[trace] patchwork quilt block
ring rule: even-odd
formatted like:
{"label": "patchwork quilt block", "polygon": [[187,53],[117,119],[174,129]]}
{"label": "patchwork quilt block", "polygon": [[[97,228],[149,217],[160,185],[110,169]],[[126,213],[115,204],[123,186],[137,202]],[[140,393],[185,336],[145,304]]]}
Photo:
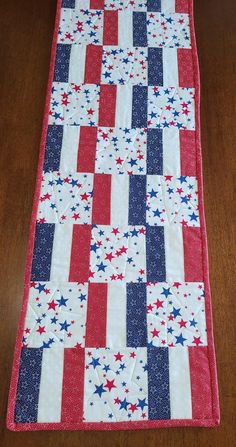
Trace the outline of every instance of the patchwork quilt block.
{"label": "patchwork quilt block", "polygon": [[193,18],[193,0],[58,0],[50,73],[37,180],[30,233],[23,302],[15,352],[9,399],[7,423],[10,430],[108,430],[179,426],[213,426],[219,423],[218,390],[212,325],[211,298],[208,274],[207,245],[203,201],[199,111],[199,76]]}

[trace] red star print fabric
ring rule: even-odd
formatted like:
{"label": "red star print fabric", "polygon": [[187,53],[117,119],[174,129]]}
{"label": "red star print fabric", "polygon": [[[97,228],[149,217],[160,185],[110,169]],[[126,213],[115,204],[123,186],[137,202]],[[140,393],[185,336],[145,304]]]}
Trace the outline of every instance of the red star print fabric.
{"label": "red star print fabric", "polygon": [[213,336],[202,179],[199,105],[200,95],[198,64],[194,29],[192,0],[58,0],[47,97],[25,277],[25,289],[16,344],[9,398],[7,424],[10,430],[109,430],[180,426],[213,426],[219,423],[218,390]]}

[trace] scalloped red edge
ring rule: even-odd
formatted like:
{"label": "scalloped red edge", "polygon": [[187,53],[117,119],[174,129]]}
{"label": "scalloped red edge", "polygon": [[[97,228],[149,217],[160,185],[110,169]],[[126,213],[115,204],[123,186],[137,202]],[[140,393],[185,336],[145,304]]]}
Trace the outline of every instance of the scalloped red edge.
{"label": "scalloped red edge", "polygon": [[7,428],[12,431],[60,430],[133,430],[142,429],[184,426],[211,427],[218,426],[220,422],[220,415],[217,374],[213,329],[212,308],[208,262],[208,249],[204,208],[203,187],[202,156],[200,132],[200,77],[195,32],[194,21],[193,0],[188,0],[188,7],[190,19],[190,26],[194,75],[195,99],[195,118],[197,158],[197,175],[199,187],[199,202],[201,226],[201,234],[203,254],[203,271],[205,287],[206,317],[208,336],[208,354],[211,380],[212,400],[212,419],[199,419],[151,420],[130,422],[104,423],[106,422],[86,423],[14,423],[14,413],[18,378],[20,361],[21,344],[24,328],[24,322],[26,313],[30,283],[31,266],[33,253],[36,218],[40,192],[48,122],[48,116],[49,112],[51,91],[56,53],[57,38],[59,26],[62,0],[58,0],[51,52],[50,66],[45,107],[37,173],[30,227],[24,281],[24,292],[17,333],[8,403],[7,420]]}

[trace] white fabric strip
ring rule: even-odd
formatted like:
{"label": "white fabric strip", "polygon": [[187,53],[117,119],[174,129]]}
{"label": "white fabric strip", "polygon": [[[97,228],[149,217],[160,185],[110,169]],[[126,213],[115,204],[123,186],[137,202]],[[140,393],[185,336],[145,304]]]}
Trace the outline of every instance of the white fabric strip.
{"label": "white fabric strip", "polygon": [[163,48],[163,85],[171,87],[178,86],[179,84],[178,68],[177,49],[175,48]]}
{"label": "white fabric strip", "polygon": [[126,10],[121,10],[123,11],[118,11],[118,37],[119,47],[124,48],[128,48],[133,46],[133,22],[132,17],[133,19],[133,15],[132,11]]}
{"label": "white fabric strip", "polygon": [[63,347],[59,347],[55,348],[45,349],[43,351],[42,364],[40,386],[38,408],[38,414],[37,421],[41,423],[44,422],[60,422],[61,418],[61,410],[62,388],[63,373],[64,355],[64,351]]}
{"label": "white fabric strip", "polygon": [[60,166],[60,170],[66,172],[70,171],[71,172],[77,172],[77,166],[78,148],[79,142],[80,126],[64,126],[63,131],[63,136],[61,152]]}
{"label": "white fabric strip", "polygon": [[169,348],[169,370],[170,392],[171,419],[191,419],[192,417],[191,387],[190,380],[190,373],[189,362],[188,347],[179,347]]}
{"label": "white fabric strip", "polygon": [[132,103],[132,85],[117,85],[117,89],[116,110],[116,127],[127,128],[131,128]]}
{"label": "white fabric strip", "polygon": [[72,242],[73,227],[73,223],[68,223],[64,224],[55,224],[54,242],[53,245],[51,264],[51,271],[50,280],[53,281],[68,282],[70,267],[71,246]]}
{"label": "white fabric strip", "polygon": [[70,63],[69,72],[69,83],[82,84],[84,83],[85,63],[86,53],[86,45],[71,45]]}
{"label": "white fabric strip", "polygon": [[165,13],[175,12],[175,0],[161,0],[161,11]]}
{"label": "white fabric strip", "polygon": [[177,281],[184,282],[184,255],[183,242],[182,225],[171,224],[164,227],[165,235],[165,244],[166,266],[166,278],[167,282],[173,282]]}
{"label": "white fabric strip", "polygon": [[126,347],[126,285],[123,281],[119,283],[115,282],[114,283],[108,283],[107,311],[107,319],[106,346],[111,348],[120,347]]}
{"label": "white fabric strip", "polygon": [[84,10],[90,9],[90,0],[76,0],[75,3],[75,9],[86,9]]}
{"label": "white fabric strip", "polygon": [[125,174],[117,174],[112,175],[111,196],[111,225],[113,226],[124,225],[128,225],[129,198],[129,175]]}
{"label": "white fabric strip", "polygon": [[180,154],[180,149],[179,130],[175,128],[164,128],[163,131],[163,175],[173,175],[177,177],[181,175]]}

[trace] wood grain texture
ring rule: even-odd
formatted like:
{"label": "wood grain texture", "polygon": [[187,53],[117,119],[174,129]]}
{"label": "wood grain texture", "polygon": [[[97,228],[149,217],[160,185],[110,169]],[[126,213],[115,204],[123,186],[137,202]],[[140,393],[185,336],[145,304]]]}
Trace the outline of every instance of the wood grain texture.
{"label": "wood grain texture", "polygon": [[0,75],[1,81],[0,108],[1,112],[0,151],[1,174],[0,179],[0,198],[1,239],[0,258],[1,311],[0,338],[1,345],[0,380],[1,391],[0,398],[1,422],[0,445],[7,447],[41,447],[92,447],[165,446],[186,447],[234,445],[236,432],[235,407],[235,301],[235,237],[235,196],[234,192],[236,127],[235,122],[236,103],[235,86],[236,60],[236,29],[235,25],[236,5],[235,0],[195,0],[195,24],[201,75],[201,111],[205,207],[208,235],[210,271],[213,301],[213,310],[220,392],[221,414],[221,426],[215,429],[197,428],[179,428],[121,432],[35,432],[13,433],[6,430],[5,423],[7,401],[14,346],[23,290],[23,278],[30,217],[34,190],[50,56],[50,50],[56,6],[56,0],[7,0],[0,0],[1,66]]}

